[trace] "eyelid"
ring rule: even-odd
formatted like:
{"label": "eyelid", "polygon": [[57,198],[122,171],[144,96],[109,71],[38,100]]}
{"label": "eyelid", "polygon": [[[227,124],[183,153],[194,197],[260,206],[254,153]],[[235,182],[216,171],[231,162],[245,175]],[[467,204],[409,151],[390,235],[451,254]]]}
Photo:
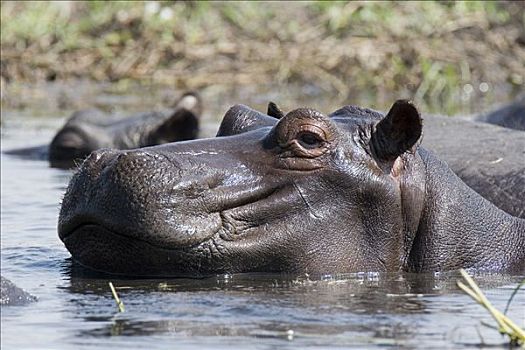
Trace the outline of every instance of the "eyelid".
{"label": "eyelid", "polygon": [[290,146],[293,142],[294,144],[300,136],[305,133],[311,133],[315,135],[319,140],[319,141],[323,143],[327,141],[326,135],[323,129],[315,125],[309,124],[304,124],[300,126],[299,125],[298,130],[294,130],[296,133],[289,133],[286,137],[285,143],[279,145],[285,148]]}
{"label": "eyelid", "polygon": [[324,130],[321,128],[315,125],[311,124],[304,124],[299,127],[299,129],[297,133],[296,132],[295,138],[304,133],[307,132],[314,134],[321,140],[319,141],[326,142],[327,140],[327,136]]}
{"label": "eyelid", "polygon": [[321,148],[325,145],[325,141],[316,133],[308,131],[303,131],[298,133],[293,141],[295,143],[300,147],[308,151],[309,152],[313,150]]}
{"label": "eyelid", "polygon": [[[323,129],[315,125],[309,124],[304,124],[299,126],[298,130],[294,137],[289,140],[288,146],[295,155],[300,157],[313,158],[317,157],[325,153],[327,149],[326,150],[327,135]],[[318,140],[321,146],[309,149],[300,145],[299,138],[302,134],[307,133],[313,134]]]}
{"label": "eyelid", "polygon": [[320,147],[309,149],[304,147],[300,145],[296,138],[289,143],[287,148],[288,148],[290,152],[292,152],[294,156],[298,157],[309,158],[314,158],[319,156],[325,153],[327,150],[326,144],[323,141],[323,143]]}

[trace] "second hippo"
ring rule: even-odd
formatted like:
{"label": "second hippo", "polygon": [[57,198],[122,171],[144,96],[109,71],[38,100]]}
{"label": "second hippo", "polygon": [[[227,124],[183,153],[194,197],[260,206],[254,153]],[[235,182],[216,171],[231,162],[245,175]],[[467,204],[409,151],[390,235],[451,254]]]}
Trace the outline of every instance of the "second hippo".
{"label": "second hippo", "polygon": [[186,93],[178,100],[172,108],[153,112],[141,113],[125,118],[110,118],[99,110],[85,110],[74,113],[53,139],[49,147],[49,160],[52,166],[64,167],[70,165],[72,161],[81,160],[94,151],[101,148],[132,149],[177,141],[188,140],[196,138],[199,128],[199,118],[202,111],[202,106],[199,96],[195,93]]}
{"label": "second hippo", "polygon": [[79,163],[93,151],[103,148],[124,149],[132,149],[171,142],[194,139],[198,136],[200,117],[202,110],[202,103],[198,94],[193,92],[184,93],[170,108],[155,111],[138,113],[125,117],[108,115],[100,110],[96,109],[88,109],[75,112],[53,138],[50,145],[32,147],[5,151],[6,154],[35,159],[48,159],[52,167],[65,168],[70,168]]}

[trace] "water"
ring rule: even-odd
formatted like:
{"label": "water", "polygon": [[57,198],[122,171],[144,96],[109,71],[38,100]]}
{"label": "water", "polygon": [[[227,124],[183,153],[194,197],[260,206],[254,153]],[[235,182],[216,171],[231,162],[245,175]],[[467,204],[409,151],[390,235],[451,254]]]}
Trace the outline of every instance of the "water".
{"label": "water", "polygon": [[[458,290],[455,284],[459,277],[457,272],[433,274],[358,274],[339,276],[228,275],[199,280],[177,279],[149,280],[117,279],[94,275],[72,263],[69,254],[57,237],[56,224],[61,197],[71,176],[71,171],[49,168],[46,161],[21,159],[1,154],[1,274],[39,298],[38,302],[22,307],[1,307],[1,349],[175,348],[198,349],[257,349],[292,348],[296,349],[353,348],[423,348],[427,349],[476,348],[508,348],[504,337],[480,323],[494,324],[487,312]],[[34,117],[35,111],[2,111],[2,149],[43,144],[49,141],[68,113],[48,113],[48,117]],[[525,276],[494,274],[474,277],[497,308],[504,309],[512,291]],[[525,322],[525,292],[518,292],[508,314],[522,326]],[[108,285],[110,279],[116,287],[127,309],[119,314]],[[209,122],[204,128],[211,135],[217,123]]]}

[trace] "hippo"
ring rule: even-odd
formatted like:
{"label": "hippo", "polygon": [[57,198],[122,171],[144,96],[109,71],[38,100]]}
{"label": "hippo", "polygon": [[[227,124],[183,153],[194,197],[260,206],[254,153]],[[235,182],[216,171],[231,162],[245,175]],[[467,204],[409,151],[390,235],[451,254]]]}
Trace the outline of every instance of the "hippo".
{"label": "hippo", "polygon": [[37,300],[36,298],[18,287],[9,280],[0,275],[0,305],[5,306],[14,306],[25,305]]}
{"label": "hippo", "polygon": [[470,187],[501,209],[514,216],[525,218],[525,133],[507,128],[452,117],[434,116],[428,116],[424,120],[426,130],[422,145],[431,150],[441,159]]}
{"label": "hippo", "polygon": [[48,158],[52,167],[69,168],[82,160],[93,151],[101,148],[132,149],[176,141],[193,139],[197,136],[199,129],[199,120],[202,109],[202,104],[199,95],[193,92],[187,92],[171,108],[152,112],[140,113],[127,117],[112,117],[97,109],[88,109],[75,112],[53,138],[49,146],[40,146],[19,150],[7,151],[8,154],[27,156],[38,158]]}
{"label": "hippo", "polygon": [[497,125],[508,128],[525,131],[525,94],[521,94],[516,100],[508,104],[502,106],[492,111],[474,116],[473,120]]}
{"label": "hippo", "polygon": [[140,276],[201,277],[215,274],[248,272],[333,274],[364,271],[387,272],[395,271],[420,272],[453,270],[463,268],[479,271],[525,272],[525,220],[505,213],[469,187],[437,156],[421,145],[423,125],[420,113],[410,101],[398,100],[385,115],[372,110],[355,106],[346,106],[327,116],[311,108],[299,108],[284,114],[275,107],[268,117],[241,105],[232,107],[224,117],[216,138],[180,142],[127,151],[106,149],[92,152],[70,181],[61,206],[58,223],[58,234],[75,261],[90,269],[111,274]]}

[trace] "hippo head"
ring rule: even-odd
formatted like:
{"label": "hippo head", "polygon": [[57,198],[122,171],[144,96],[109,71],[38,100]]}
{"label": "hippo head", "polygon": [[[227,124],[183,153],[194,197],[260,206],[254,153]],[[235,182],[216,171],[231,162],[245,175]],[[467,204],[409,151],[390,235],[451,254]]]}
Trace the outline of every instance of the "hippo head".
{"label": "hippo head", "polygon": [[100,111],[95,109],[76,111],[61,129],[57,133],[53,139],[49,147],[49,159],[53,165],[59,166],[63,163],[67,167],[69,163],[75,160],[81,160],[95,150],[104,147],[103,145],[111,146],[112,140],[111,135],[104,130],[103,126],[99,126],[91,121],[104,118],[106,116]]}
{"label": "hippo head", "polygon": [[93,151],[103,148],[130,149],[195,138],[198,131],[198,119],[202,110],[200,99],[196,93],[186,93],[176,102],[172,108],[162,111],[138,114],[125,119],[115,119],[108,116],[99,110],[93,109],[75,112],[54,137],[49,147],[49,159],[52,166],[61,167],[70,167],[76,161],[81,161]]}
{"label": "hippo head", "polygon": [[76,261],[93,269],[110,273],[140,276],[201,276],[218,273],[255,272],[297,272],[330,273],[365,271],[398,271],[405,264],[419,219],[424,181],[421,160],[415,150],[421,135],[422,125],[419,113],[409,101],[397,101],[386,116],[371,110],[348,106],[327,117],[312,109],[296,109],[284,115],[275,105],[269,108],[270,117],[240,105],[231,108],[225,117],[216,138],[187,141],[128,151],[100,150],[91,154],[72,179],[62,203],[58,228],[59,236]]}

